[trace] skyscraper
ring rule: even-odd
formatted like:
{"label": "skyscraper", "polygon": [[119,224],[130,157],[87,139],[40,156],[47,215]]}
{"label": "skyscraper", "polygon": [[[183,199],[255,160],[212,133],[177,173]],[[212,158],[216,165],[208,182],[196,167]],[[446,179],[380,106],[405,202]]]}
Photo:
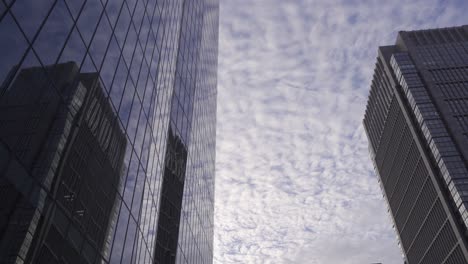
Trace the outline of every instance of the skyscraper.
{"label": "skyscraper", "polygon": [[[1,180],[2,200],[0,255],[3,263],[17,263],[19,259],[44,263],[58,263],[62,261],[69,263],[83,263],[95,261],[96,252],[106,252],[106,239],[112,230],[112,223],[115,213],[116,189],[120,184],[124,153],[127,141],[122,130],[116,122],[116,117],[109,104],[105,99],[97,74],[79,74],[75,63],[55,64],[54,69],[48,68],[52,78],[62,89],[56,92],[47,82],[40,66],[21,70],[11,87],[5,93],[0,100],[0,135],[3,143],[2,147],[5,154]],[[83,254],[74,253],[81,248],[83,246]]]}
{"label": "skyscraper", "polygon": [[468,139],[468,26],[448,28],[399,32],[395,45],[380,47],[364,120],[364,126],[368,137],[370,154],[384,195],[407,263],[468,263]]}
{"label": "skyscraper", "polygon": [[212,263],[213,253],[214,174],[216,121],[218,20],[218,0],[53,0],[47,1],[17,0],[0,2],[0,130],[0,263]]}

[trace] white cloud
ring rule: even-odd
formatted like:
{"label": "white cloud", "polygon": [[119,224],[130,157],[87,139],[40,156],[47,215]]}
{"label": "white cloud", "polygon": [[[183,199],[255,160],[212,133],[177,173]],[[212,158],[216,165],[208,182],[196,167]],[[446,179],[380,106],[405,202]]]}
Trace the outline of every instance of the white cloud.
{"label": "white cloud", "polygon": [[215,215],[215,263],[366,263],[379,262],[390,264],[403,263],[381,193],[368,156],[366,139],[361,124],[378,46],[393,44],[398,30],[460,25],[464,22],[467,6],[457,8],[450,6],[451,2],[427,1],[343,1],[225,0],[221,2],[220,25],[217,148],[216,204]]}

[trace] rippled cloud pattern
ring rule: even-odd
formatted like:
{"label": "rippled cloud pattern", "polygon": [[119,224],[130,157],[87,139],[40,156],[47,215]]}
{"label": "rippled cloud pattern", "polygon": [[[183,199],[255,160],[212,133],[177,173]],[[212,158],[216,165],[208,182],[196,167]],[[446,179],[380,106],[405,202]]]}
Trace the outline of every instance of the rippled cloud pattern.
{"label": "rippled cloud pattern", "polygon": [[403,262],[391,221],[368,155],[367,141],[361,124],[378,46],[394,44],[397,31],[461,25],[467,23],[468,4],[463,1],[438,1],[430,0],[408,1],[341,1],[223,0],[220,5],[220,35],[219,58],[215,230],[215,263],[378,263],[395,264]]}

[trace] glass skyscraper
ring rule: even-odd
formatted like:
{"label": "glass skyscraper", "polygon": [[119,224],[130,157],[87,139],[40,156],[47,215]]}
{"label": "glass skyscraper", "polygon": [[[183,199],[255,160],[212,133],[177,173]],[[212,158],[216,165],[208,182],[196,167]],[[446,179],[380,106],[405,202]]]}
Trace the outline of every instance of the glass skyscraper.
{"label": "glass skyscraper", "polygon": [[370,154],[384,195],[407,263],[445,263],[449,264],[468,263],[468,70],[468,26],[459,27],[399,32],[395,45],[380,47],[364,120],[364,126],[368,137]]}
{"label": "glass skyscraper", "polygon": [[214,0],[0,0],[0,263],[213,263],[213,219],[214,197],[218,35],[219,2]]}

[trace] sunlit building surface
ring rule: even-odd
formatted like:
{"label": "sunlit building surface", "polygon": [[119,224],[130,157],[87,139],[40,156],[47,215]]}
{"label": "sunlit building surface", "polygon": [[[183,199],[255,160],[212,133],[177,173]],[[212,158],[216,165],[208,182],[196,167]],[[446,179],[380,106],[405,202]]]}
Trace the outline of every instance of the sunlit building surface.
{"label": "sunlit building surface", "polygon": [[218,22],[219,5],[217,0],[54,0],[39,1],[26,0],[0,1],[0,143],[0,263],[213,263],[213,227],[216,119]]}
{"label": "sunlit building surface", "polygon": [[400,32],[395,45],[380,47],[364,120],[364,125],[369,141],[369,148],[374,167],[379,177],[381,188],[388,203],[388,208],[407,263],[445,263],[449,264],[468,263],[468,211],[468,54],[468,26],[459,27]]}

